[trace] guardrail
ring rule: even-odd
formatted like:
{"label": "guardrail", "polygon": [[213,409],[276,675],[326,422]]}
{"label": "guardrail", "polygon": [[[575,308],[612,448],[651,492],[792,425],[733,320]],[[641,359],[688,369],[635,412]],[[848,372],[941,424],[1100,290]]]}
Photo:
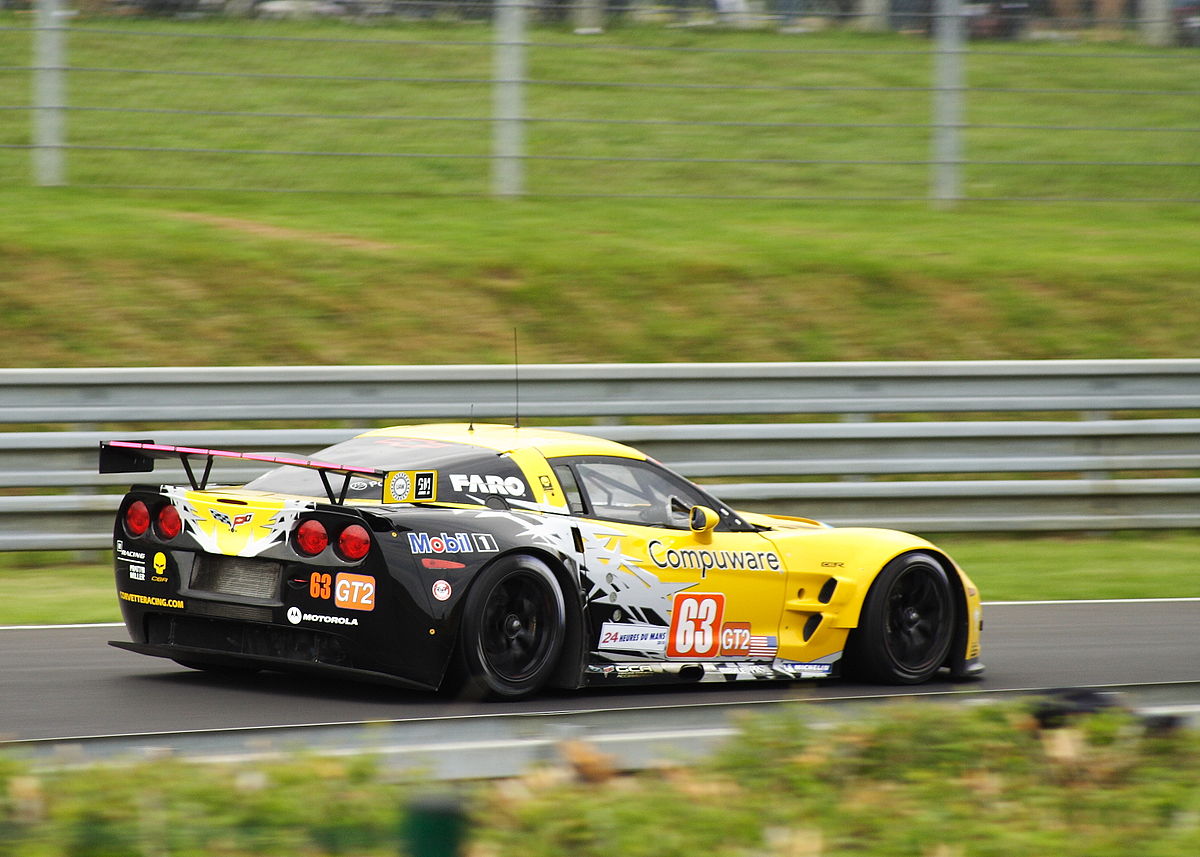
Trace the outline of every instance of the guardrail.
{"label": "guardrail", "polygon": [[[576,429],[631,444],[696,480],[739,508],[815,517],[837,524],[873,524],[923,532],[1200,527],[1200,417],[1099,419],[1113,411],[1200,408],[1200,360],[792,364],[635,364],[520,367],[520,411],[524,418],[796,415],[786,422],[649,425],[595,424]],[[117,497],[130,475],[96,473],[96,444],[106,437],[150,437],[161,442],[251,450],[308,453],[357,433],[355,428],[162,428],[162,423],[251,420],[383,420],[399,422],[436,418],[512,419],[517,397],[512,366],[371,366],[185,369],[0,370],[0,424],[91,425],[87,431],[14,431],[0,434],[0,488],[14,496],[0,496],[0,551],[106,547]],[[224,461],[214,469],[215,481],[242,482],[262,470]],[[992,411],[992,419],[976,421],[929,420],[930,414]],[[167,466],[146,479],[168,483],[185,481],[181,468]],[[860,421],[797,422],[794,417],[833,413]],[[995,419],[995,415],[1033,414],[1054,411],[1056,419]],[[866,414],[906,415],[906,421],[866,422]],[[1077,410],[1091,418],[1059,419],[1058,412]],[[124,427],[101,430],[96,424],[112,421]]]}
{"label": "guardrail", "polygon": [[519,368],[519,398],[514,367],[498,365],[65,369],[0,369],[0,424],[52,424],[274,420],[415,420],[468,417],[512,419],[517,406],[525,417],[568,418],[920,413],[1102,411],[1161,409],[1200,409],[1200,360],[951,361],[929,362],[596,364],[528,365]]}

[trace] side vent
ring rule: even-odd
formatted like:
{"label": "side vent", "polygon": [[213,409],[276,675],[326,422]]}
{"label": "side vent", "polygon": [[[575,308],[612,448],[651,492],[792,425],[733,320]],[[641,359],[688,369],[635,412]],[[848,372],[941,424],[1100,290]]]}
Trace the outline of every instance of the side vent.
{"label": "side vent", "polygon": [[812,614],[806,621],[803,630],[803,638],[804,642],[808,642],[815,633],[823,618],[823,614]]}

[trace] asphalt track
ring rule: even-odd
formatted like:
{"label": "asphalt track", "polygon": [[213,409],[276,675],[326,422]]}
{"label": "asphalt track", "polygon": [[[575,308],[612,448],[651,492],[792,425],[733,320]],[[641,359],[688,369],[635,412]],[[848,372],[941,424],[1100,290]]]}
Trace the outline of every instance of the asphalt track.
{"label": "asphalt track", "polygon": [[957,692],[999,692],[1089,686],[1161,685],[1176,688],[1176,698],[1200,704],[1200,598],[1156,601],[986,604],[983,658],[989,669],[983,680],[962,684],[940,681],[914,688],[885,688],[835,680],[783,683],[641,688],[619,687],[553,694],[517,703],[476,703],[374,686],[271,674],[238,679],[222,678],[106,646],[108,639],[125,639],[124,627],[0,628],[0,742],[81,737],[432,718],[483,713],[532,713],[651,707],[683,707],[712,702],[825,701],[895,695],[940,695]]}

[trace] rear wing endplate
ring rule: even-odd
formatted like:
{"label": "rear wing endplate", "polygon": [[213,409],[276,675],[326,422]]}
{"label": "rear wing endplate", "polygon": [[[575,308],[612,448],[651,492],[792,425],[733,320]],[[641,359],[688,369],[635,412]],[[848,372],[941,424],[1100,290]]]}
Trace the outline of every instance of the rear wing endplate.
{"label": "rear wing endplate", "polygon": [[[386,471],[354,465],[342,465],[268,453],[241,452],[193,447],[157,444],[150,440],[126,441],[100,441],[99,458],[99,473],[152,472],[155,459],[179,458],[193,490],[206,490],[214,458],[226,458],[306,468],[318,471],[330,504],[343,505],[353,476],[364,476],[381,480],[381,502],[389,503],[410,502],[432,502],[436,500],[437,471]],[[330,478],[331,474],[344,477],[337,491]],[[204,461],[203,471],[197,476],[193,462]]]}

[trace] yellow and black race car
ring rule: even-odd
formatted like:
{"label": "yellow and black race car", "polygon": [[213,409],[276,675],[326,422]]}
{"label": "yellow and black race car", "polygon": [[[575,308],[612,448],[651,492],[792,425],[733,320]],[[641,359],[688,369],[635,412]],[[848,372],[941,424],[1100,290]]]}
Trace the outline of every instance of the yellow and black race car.
{"label": "yellow and black race car", "polygon": [[[131,641],[112,645],[202,669],[315,671],[432,690],[449,685],[477,695],[514,699],[547,687],[574,688],[597,684],[820,678],[848,675],[886,683],[922,683],[943,668],[958,679],[980,674],[981,601],[976,587],[945,553],[918,537],[890,530],[831,527],[812,520],[739,512],[630,447],[577,433],[492,425],[438,424],[373,430],[319,452],[319,461],[121,440],[101,443],[100,472],[147,472],[157,458],[181,458],[190,486],[134,486],[121,501],[114,532],[116,586]],[[214,458],[237,458],[280,465],[242,487],[208,486]]]}

